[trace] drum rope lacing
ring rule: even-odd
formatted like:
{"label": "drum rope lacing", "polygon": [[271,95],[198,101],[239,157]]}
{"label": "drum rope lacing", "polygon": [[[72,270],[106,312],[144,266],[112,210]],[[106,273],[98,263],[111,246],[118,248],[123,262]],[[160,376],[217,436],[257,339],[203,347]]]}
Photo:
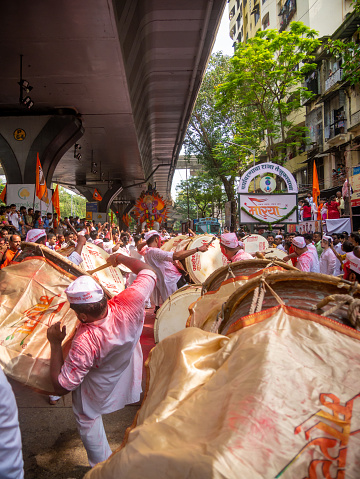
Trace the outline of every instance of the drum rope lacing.
{"label": "drum rope lacing", "polygon": [[285,303],[267,282],[263,275],[260,279],[260,284],[255,288],[252,300],[250,307],[249,314],[253,314],[261,311],[262,309],[264,299],[266,290],[266,286],[274,297],[280,305],[285,305]]}
{"label": "drum rope lacing", "polygon": [[323,312],[320,316],[327,317],[336,312],[344,305],[348,304],[347,316],[350,323],[355,329],[360,329],[360,299],[353,298],[353,294],[357,291],[358,287],[358,283],[356,281],[353,286],[347,295],[341,294],[336,294],[330,295],[324,298],[316,305],[311,309],[314,311],[321,309],[329,303],[334,301],[336,304],[328,310]]}

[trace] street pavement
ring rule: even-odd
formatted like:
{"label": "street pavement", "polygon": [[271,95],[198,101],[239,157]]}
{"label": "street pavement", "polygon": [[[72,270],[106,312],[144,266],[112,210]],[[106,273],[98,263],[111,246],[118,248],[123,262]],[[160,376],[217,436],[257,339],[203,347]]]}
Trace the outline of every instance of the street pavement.
{"label": "street pavement", "polygon": [[[22,438],[25,475],[25,479],[81,479],[90,468],[88,464],[86,453],[78,433],[71,402],[71,394],[62,397],[55,406],[50,405],[48,396],[40,394],[14,380],[9,379],[15,395],[19,412],[19,419]],[[103,416],[104,424],[111,450],[115,451],[122,443],[126,429],[133,424],[136,413],[140,407],[141,402],[127,406],[119,411]],[[147,310],[141,343],[145,362],[149,352],[154,345],[153,334],[153,326],[155,318],[153,311]],[[143,377],[143,390],[145,386],[145,371]]]}

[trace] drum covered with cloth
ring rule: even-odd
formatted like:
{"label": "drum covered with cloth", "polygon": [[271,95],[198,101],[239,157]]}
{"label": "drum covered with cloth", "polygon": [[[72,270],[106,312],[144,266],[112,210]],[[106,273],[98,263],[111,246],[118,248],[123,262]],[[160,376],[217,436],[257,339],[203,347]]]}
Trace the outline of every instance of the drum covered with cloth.
{"label": "drum covered with cloth", "polygon": [[220,268],[211,275],[205,282],[202,289],[202,296],[193,304],[189,308],[190,314],[187,323],[187,327],[197,327],[206,331],[217,332],[217,318],[229,297],[248,281],[264,274],[269,274],[283,271],[287,269],[296,271],[296,269],[284,263],[274,262],[267,260],[253,259],[255,260],[243,260],[229,264],[228,266]]}
{"label": "drum covered with cloth", "polygon": [[127,432],[122,446],[106,461],[98,465],[86,474],[85,479],[136,479],[144,477],[151,479],[260,479],[329,478],[358,479],[360,458],[360,338],[359,332],[313,313],[281,305],[243,318],[230,336],[209,333],[196,328],[188,328],[164,339],[152,350],[148,364],[149,381],[144,401],[131,430]]}
{"label": "drum covered with cloth", "polygon": [[[47,339],[47,328],[56,322],[60,321],[62,326],[66,326],[66,337],[62,345],[64,358],[68,351],[78,323],[75,313],[70,309],[65,290],[76,278],[85,274],[80,267],[76,266],[66,258],[44,246],[33,243],[23,243],[24,250],[21,255],[21,262],[12,264],[0,270],[0,364],[6,374],[24,384],[44,393],[53,393],[53,388],[50,376],[50,344]],[[102,286],[109,300],[113,295]]]}
{"label": "drum covered with cloth", "polygon": [[251,234],[253,235],[246,236],[241,240],[244,244],[244,248],[245,252],[252,254],[254,254],[257,252],[264,253],[266,249],[268,249],[269,245],[267,239],[264,237],[260,235],[256,234]]}
{"label": "drum covered with cloth", "polygon": [[62,345],[64,355],[67,355],[78,321],[76,315],[70,308],[64,291],[76,277],[62,270],[43,257],[26,259],[20,263],[8,266],[0,271],[0,364],[6,374],[24,384],[32,387],[42,392],[53,393],[53,388],[50,376],[50,345],[46,336],[48,327],[60,320],[62,326],[66,326],[66,337]]}
{"label": "drum covered with cloth", "polygon": [[157,312],[154,327],[154,335],[155,343],[157,343],[166,337],[177,332],[186,327],[186,323],[189,315],[189,306],[199,298],[201,294],[201,285],[186,285],[175,292],[166,300]]}

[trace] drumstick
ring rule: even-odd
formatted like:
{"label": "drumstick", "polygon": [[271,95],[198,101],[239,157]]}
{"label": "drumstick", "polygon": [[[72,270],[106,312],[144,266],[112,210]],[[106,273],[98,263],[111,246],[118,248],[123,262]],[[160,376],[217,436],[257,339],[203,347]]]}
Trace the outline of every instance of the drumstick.
{"label": "drumstick", "polygon": [[213,237],[207,245],[208,246],[210,246],[212,242],[216,240],[217,239],[214,235]]}
{"label": "drumstick", "polygon": [[92,270],[88,270],[87,273],[91,275],[110,266],[112,265],[110,263],[106,263]]}

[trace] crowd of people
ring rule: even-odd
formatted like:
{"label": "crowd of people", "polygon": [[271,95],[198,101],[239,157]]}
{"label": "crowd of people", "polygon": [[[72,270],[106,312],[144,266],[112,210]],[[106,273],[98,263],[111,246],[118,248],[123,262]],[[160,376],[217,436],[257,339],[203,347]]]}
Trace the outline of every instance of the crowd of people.
{"label": "crowd of people", "polygon": [[[90,466],[108,458],[111,453],[102,421],[102,414],[114,411],[139,400],[141,389],[142,367],[142,355],[139,340],[143,326],[145,309],[150,306],[150,296],[156,310],[169,296],[186,283],[184,275],[176,266],[176,262],[196,253],[206,253],[209,244],[177,252],[161,250],[161,245],[173,235],[164,230],[160,232],[146,228],[139,234],[132,235],[127,231],[122,231],[114,224],[99,224],[83,219],[70,217],[60,220],[49,212],[45,217],[22,207],[18,212],[14,204],[1,210],[0,243],[0,268],[6,267],[21,254],[21,240],[45,245],[55,251],[74,244],[75,249],[68,258],[76,264],[82,263],[81,252],[86,242],[94,243],[109,254],[107,261],[112,266],[122,264],[131,271],[126,277],[126,290],[108,301],[100,285],[89,276],[80,276],[65,291],[70,307],[80,321],[68,355],[63,358],[62,345],[66,335],[66,328],[58,322],[48,328],[47,335],[51,348],[50,370],[54,391],[58,396],[50,396],[50,404],[55,404],[62,395],[72,392],[73,409],[79,432],[87,452]],[[300,271],[342,276],[350,281],[360,281],[360,237],[359,233],[326,235],[317,232],[302,235],[298,233],[267,234],[268,246],[284,251],[284,261],[291,261]],[[225,232],[219,235],[221,253],[231,262],[253,259],[253,255],[245,252],[243,240],[244,232]],[[17,433],[9,429],[15,444],[19,437]],[[6,461],[17,464],[10,454]],[[195,234],[189,229],[189,236]]]}
{"label": "crowd of people", "polygon": [[310,221],[332,219],[337,219],[345,215],[345,202],[343,197],[341,191],[337,191],[336,195],[332,195],[328,200],[319,198],[317,205],[313,200],[310,192],[305,199],[299,200],[298,208],[299,214],[299,221]]}

